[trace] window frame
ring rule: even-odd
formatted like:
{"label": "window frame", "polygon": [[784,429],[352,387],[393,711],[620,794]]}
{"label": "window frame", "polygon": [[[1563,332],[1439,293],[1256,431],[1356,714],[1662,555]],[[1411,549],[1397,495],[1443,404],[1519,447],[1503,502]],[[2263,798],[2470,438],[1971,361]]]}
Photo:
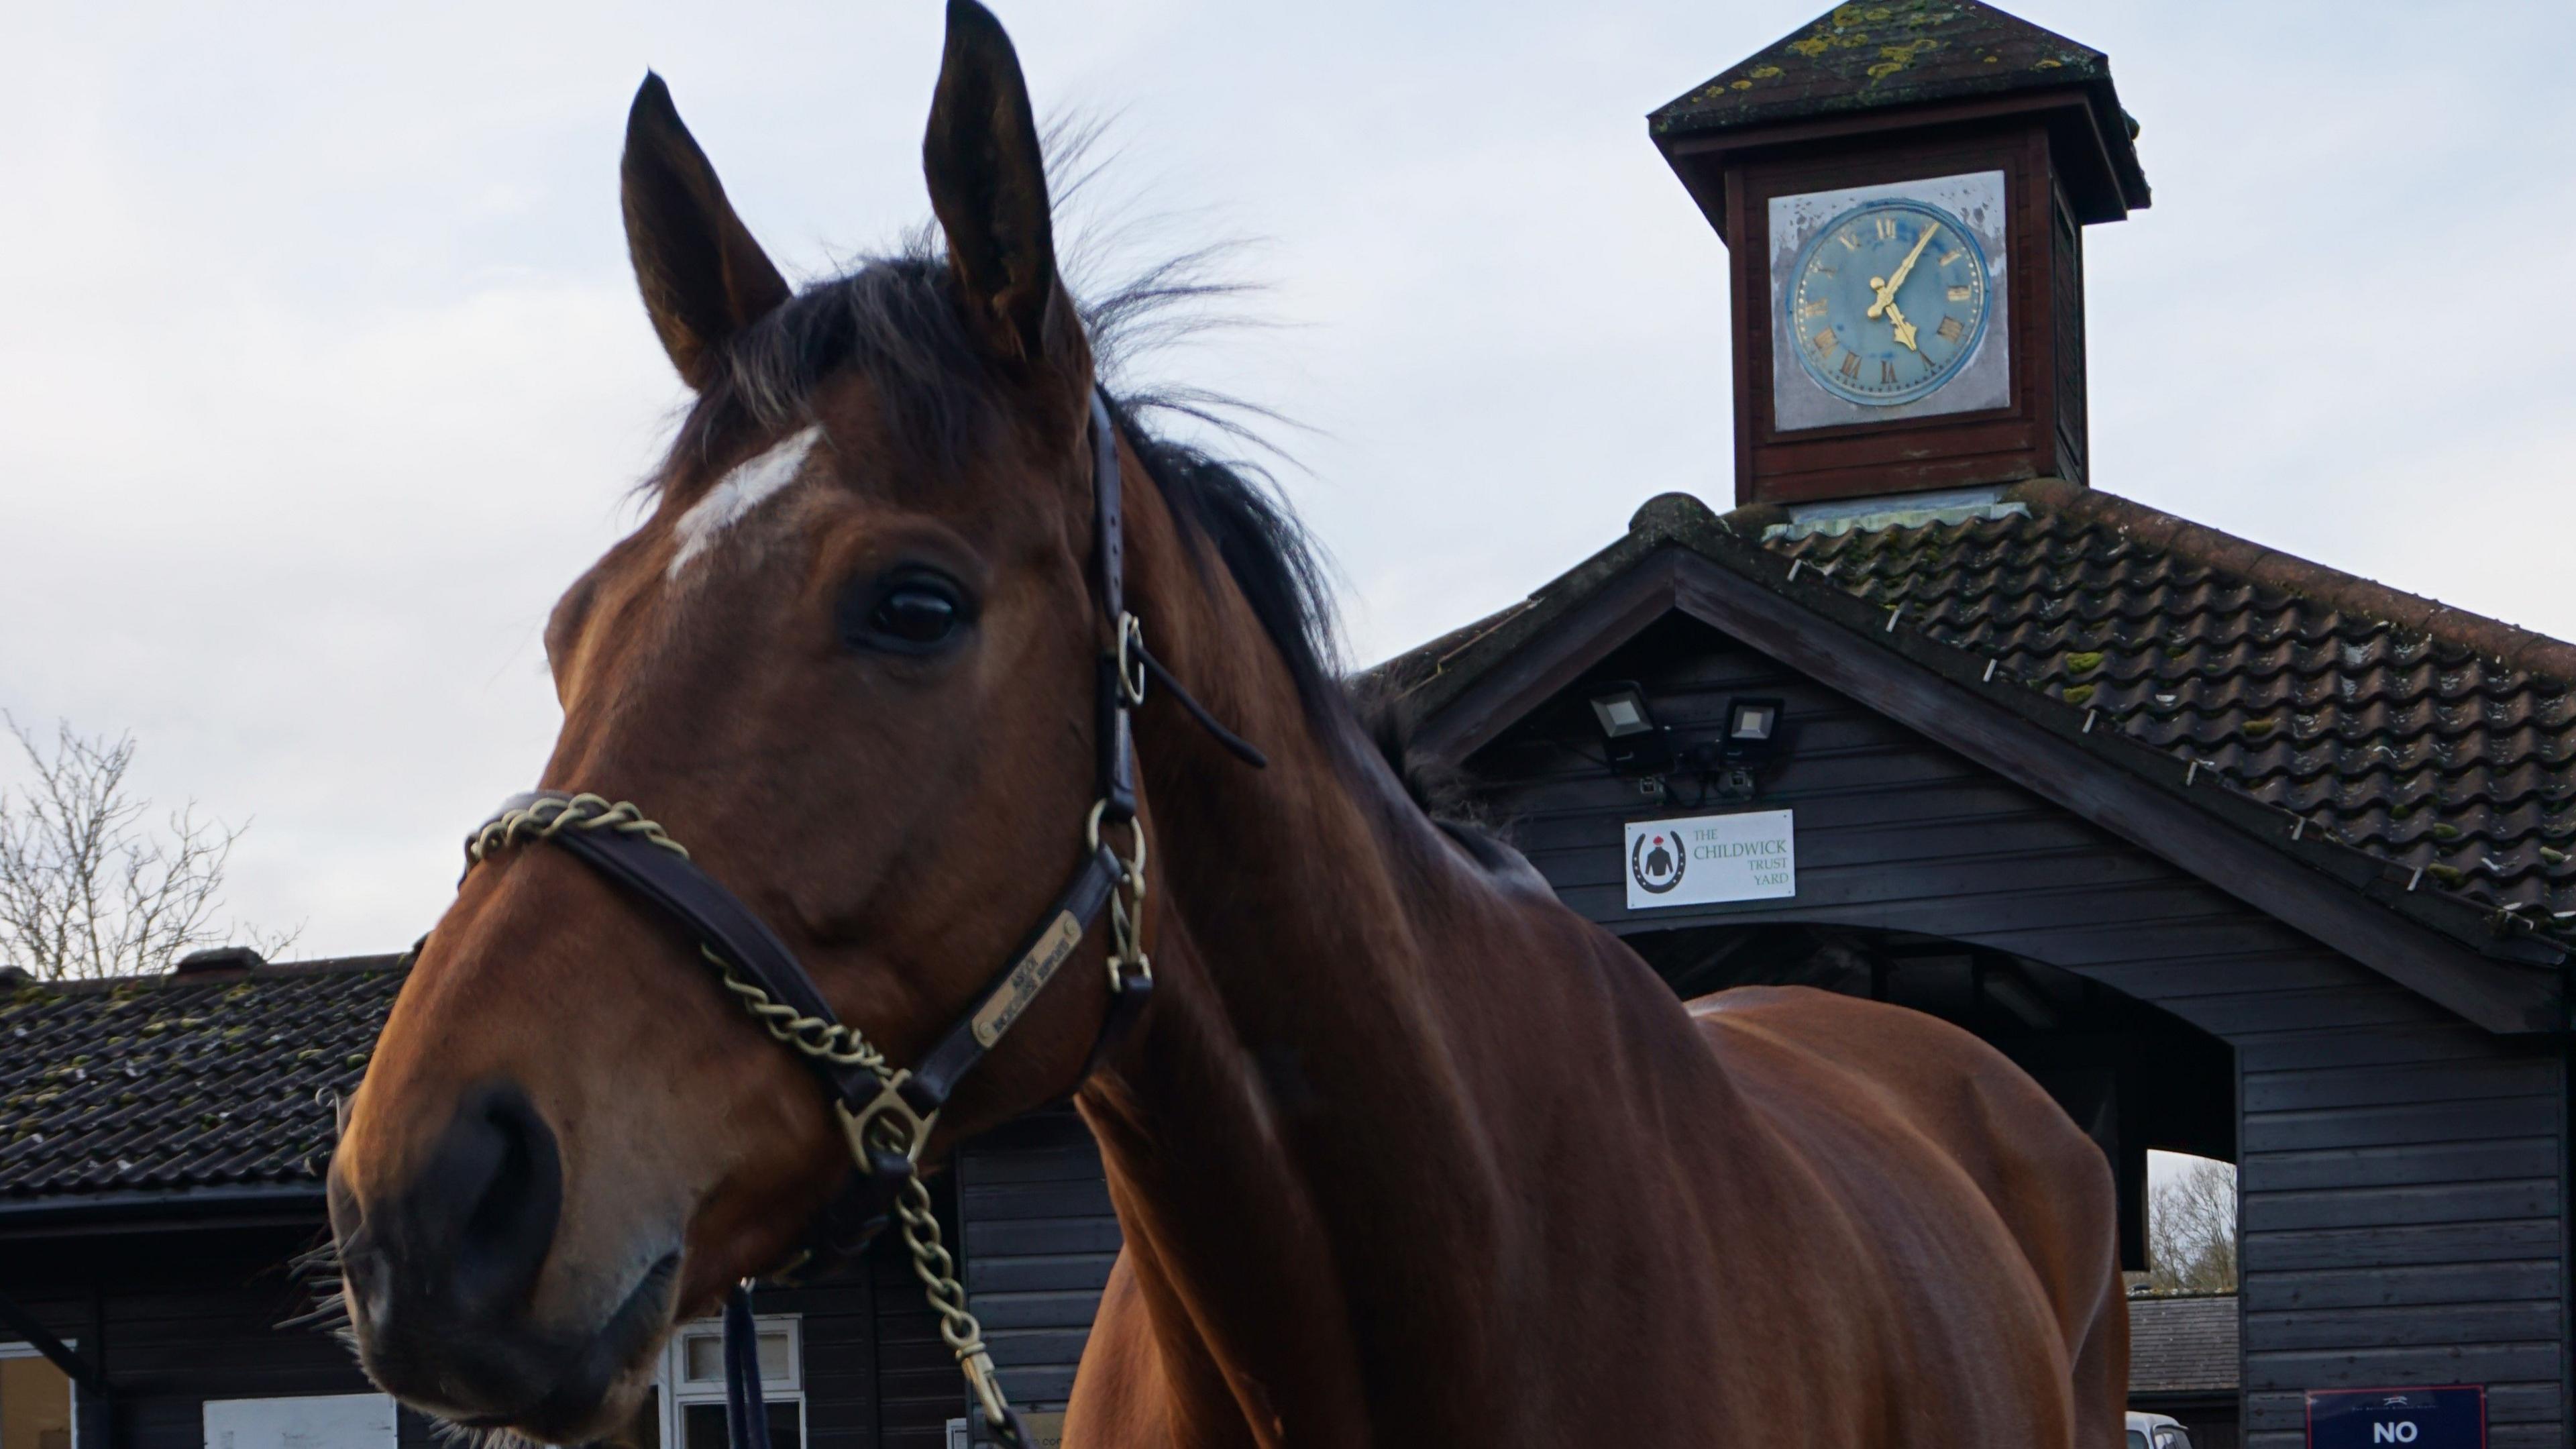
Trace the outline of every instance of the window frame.
{"label": "window frame", "polygon": [[[82,1449],[81,1431],[82,1413],[81,1383],[70,1374],[64,1372],[68,1397],[71,1449]],[[60,1365],[51,1365],[45,1354],[28,1341],[0,1340],[0,1360],[38,1359],[46,1361],[60,1373]],[[79,1344],[78,1339],[66,1338],[61,1341],[65,1348],[77,1351]]]}
{"label": "window frame", "polygon": [[[726,1403],[725,1386],[721,1373],[709,1380],[693,1380],[686,1374],[689,1342],[713,1337],[721,1344],[722,1318],[718,1317],[686,1322],[673,1331],[662,1352],[654,1381],[659,1389],[662,1444],[668,1449],[679,1449],[684,1443],[684,1414],[688,1406]],[[802,1323],[800,1313],[755,1314],[753,1321],[756,1335],[785,1330],[787,1345],[786,1373],[778,1377],[762,1376],[762,1394],[766,1404],[792,1402],[798,1405],[799,1444],[778,1449],[800,1449],[810,1438],[810,1408],[803,1385]]]}

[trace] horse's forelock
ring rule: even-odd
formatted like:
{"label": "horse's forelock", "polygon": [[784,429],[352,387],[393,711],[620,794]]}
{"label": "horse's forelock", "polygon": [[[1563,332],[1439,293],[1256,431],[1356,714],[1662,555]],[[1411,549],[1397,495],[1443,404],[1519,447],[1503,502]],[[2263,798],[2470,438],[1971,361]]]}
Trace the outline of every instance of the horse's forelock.
{"label": "horse's forelock", "polygon": [[[947,263],[927,229],[849,274],[809,286],[734,337],[648,488],[702,493],[713,483],[713,462],[738,455],[758,440],[810,427],[815,394],[834,375],[856,369],[879,402],[888,437],[910,464],[953,479],[1002,433],[1008,407],[964,322]],[[1276,416],[1201,389],[1120,389],[1112,385],[1112,407],[1120,427],[1197,550],[1214,554],[1246,597],[1313,709],[1338,709],[1342,704],[1330,572],[1311,538],[1261,470],[1147,430],[1146,414],[1180,415],[1267,448],[1244,420]],[[1202,305],[1242,289],[1207,277],[1218,249],[1201,249],[1145,267],[1080,309],[1103,374],[1125,371],[1147,354],[1227,319],[1200,316]]]}

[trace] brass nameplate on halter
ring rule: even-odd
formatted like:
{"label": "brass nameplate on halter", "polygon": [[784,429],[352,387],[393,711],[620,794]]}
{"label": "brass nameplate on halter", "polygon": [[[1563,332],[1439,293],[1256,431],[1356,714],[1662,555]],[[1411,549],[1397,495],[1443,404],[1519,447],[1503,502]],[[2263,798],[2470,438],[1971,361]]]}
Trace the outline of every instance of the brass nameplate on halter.
{"label": "brass nameplate on halter", "polygon": [[986,1049],[993,1047],[1078,947],[1083,935],[1081,924],[1070,911],[1064,911],[1046,927],[998,990],[975,1012],[970,1025],[975,1039]]}

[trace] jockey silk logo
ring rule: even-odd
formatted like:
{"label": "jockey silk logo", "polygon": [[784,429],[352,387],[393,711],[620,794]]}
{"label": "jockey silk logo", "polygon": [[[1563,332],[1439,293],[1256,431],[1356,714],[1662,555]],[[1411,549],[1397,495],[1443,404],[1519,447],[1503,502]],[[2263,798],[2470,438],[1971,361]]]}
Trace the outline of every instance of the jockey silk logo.
{"label": "jockey silk logo", "polygon": [[1639,834],[1631,850],[1631,873],[1638,887],[1653,894],[1667,894],[1680,884],[1687,868],[1688,852],[1682,846],[1676,833],[1665,832],[1649,835]]}
{"label": "jockey silk logo", "polygon": [[1794,815],[1788,810],[1751,810],[1713,816],[1677,817],[1625,822],[1621,849],[1626,858],[1625,901],[1629,911],[1654,910],[1793,897],[1796,893]]}

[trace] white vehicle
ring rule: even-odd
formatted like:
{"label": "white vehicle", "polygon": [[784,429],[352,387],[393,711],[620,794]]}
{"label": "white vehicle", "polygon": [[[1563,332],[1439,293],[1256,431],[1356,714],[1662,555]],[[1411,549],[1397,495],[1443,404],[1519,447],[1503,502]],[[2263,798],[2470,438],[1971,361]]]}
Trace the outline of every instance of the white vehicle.
{"label": "white vehicle", "polygon": [[2126,1449],[2194,1449],[2185,1427],[2170,1416],[2128,1410],[2126,1414]]}

